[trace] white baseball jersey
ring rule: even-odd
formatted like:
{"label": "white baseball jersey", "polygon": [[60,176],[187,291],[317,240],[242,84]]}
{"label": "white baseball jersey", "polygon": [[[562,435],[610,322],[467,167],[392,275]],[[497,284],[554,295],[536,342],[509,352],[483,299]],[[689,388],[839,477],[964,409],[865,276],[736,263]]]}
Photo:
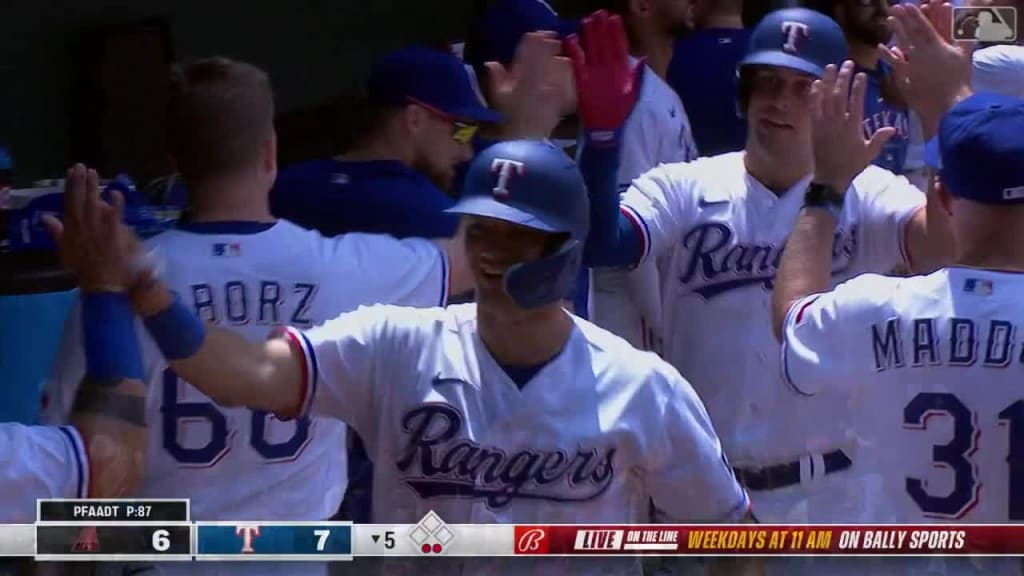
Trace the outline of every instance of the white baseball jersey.
{"label": "white baseball jersey", "polygon": [[31,523],[36,521],[37,515],[36,499],[55,498],[84,498],[88,497],[89,464],[83,441],[76,429],[70,426],[27,426],[16,423],[0,423],[0,493],[5,497],[0,499],[0,523]]}
{"label": "white baseball jersey", "polygon": [[[692,161],[697,158],[698,153],[686,111],[677,93],[649,67],[645,66],[640,95],[634,108],[623,127],[620,162],[617,178],[620,191],[625,191],[633,180],[651,169],[663,164]],[[604,268],[592,270],[589,303],[590,320],[624,338],[636,347],[659,351],[662,312],[660,304],[660,283],[655,262],[648,262],[631,271]]]}
{"label": "white baseball jersey", "polygon": [[[777,342],[771,330],[771,290],[783,247],[801,209],[810,175],[779,196],[747,174],[741,151],[658,168],[637,179],[624,196],[622,209],[637,225],[644,239],[644,260],[654,258],[659,263],[665,340],[663,356],[692,383],[706,405],[731,462],[738,468],[790,462],[809,452],[834,451],[843,440],[848,409],[843,395],[825,393],[807,401],[779,393],[783,389]],[[867,271],[888,271],[903,262],[904,226],[914,212],[923,208],[925,196],[905,179],[873,165],[856,177],[848,191],[835,238],[833,278],[841,281]],[[755,505],[763,492],[753,494]]]}
{"label": "white baseball jersey", "polygon": [[[172,230],[153,239],[148,243],[163,264],[165,282],[202,318],[240,333],[253,340],[264,340],[273,328],[284,325],[310,328],[364,304],[385,303],[435,307],[446,303],[448,282],[447,256],[432,241],[421,239],[398,240],[382,235],[350,234],[328,239],[283,220],[264,230],[248,234],[214,234]],[[194,520],[323,520],[335,515],[347,486],[345,425],[334,419],[308,419],[284,422],[265,412],[219,406],[172,372],[140,323],[147,383],[149,438],[147,471],[139,497],[189,497]],[[83,352],[80,345],[80,315],[74,310],[67,326],[50,403],[58,418],[66,412],[83,371]]]}
{"label": "white baseball jersey", "polygon": [[[366,307],[304,334],[290,328],[287,335],[303,349],[307,370],[305,413],[344,420],[360,433],[375,464],[374,505],[380,523],[415,523],[432,510],[448,523],[622,523],[650,521],[651,503],[657,512],[654,519],[683,522],[739,520],[747,512],[748,498],[736,483],[699,398],[677,372],[651,353],[636,351],[623,340],[579,317],[563,350],[520,390],[490,354],[478,335],[475,303],[440,309],[415,309],[386,306]],[[542,564],[530,567],[530,574],[555,568]],[[411,563],[419,571],[431,563]],[[558,561],[556,573],[566,565]]]}
{"label": "white baseball jersey", "polygon": [[783,357],[786,379],[799,395],[813,397],[834,388],[858,394],[859,403],[871,409],[857,411],[856,434],[860,444],[855,466],[877,492],[861,517],[846,520],[885,523],[951,522],[996,523],[1024,520],[1024,471],[1019,466],[1024,448],[1024,368],[1017,335],[1024,312],[1024,274],[955,267],[924,276],[901,279],[868,274],[839,285],[833,292],[807,297],[792,308],[786,320]]}

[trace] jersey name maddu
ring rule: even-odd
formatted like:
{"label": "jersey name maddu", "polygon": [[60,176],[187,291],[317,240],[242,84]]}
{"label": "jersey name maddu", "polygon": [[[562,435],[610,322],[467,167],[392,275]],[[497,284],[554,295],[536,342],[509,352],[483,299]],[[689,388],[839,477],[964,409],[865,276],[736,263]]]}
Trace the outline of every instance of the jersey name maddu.
{"label": "jersey name maddu", "polygon": [[[771,290],[784,248],[784,244],[777,246],[771,243],[761,244],[744,244],[733,242],[737,235],[729,224],[721,222],[705,222],[694,227],[682,236],[681,244],[686,254],[680,269],[679,281],[706,300],[732,290],[760,283],[765,290]],[[833,275],[843,274],[851,265],[857,248],[857,225],[837,228],[833,243]]]}
{"label": "jersey name maddu", "polygon": [[[971,318],[953,318],[949,320],[949,333],[946,339],[938,340],[939,328],[936,318],[912,318],[908,323],[912,337],[910,342],[903,342],[900,318],[891,318],[883,323],[871,324],[871,345],[874,355],[875,370],[879,372],[895,368],[933,366],[972,366],[980,361],[984,367],[1005,368],[1011,364],[1018,344],[1014,342],[1015,325],[1006,319],[991,319],[981,323]],[[1018,362],[1024,364],[1024,348],[1022,346]]]}

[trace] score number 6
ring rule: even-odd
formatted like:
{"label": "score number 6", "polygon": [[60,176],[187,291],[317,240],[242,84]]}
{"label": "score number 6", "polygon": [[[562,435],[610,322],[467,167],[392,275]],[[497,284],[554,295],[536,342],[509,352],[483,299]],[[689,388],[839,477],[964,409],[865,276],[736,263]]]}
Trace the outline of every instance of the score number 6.
{"label": "score number 6", "polygon": [[160,552],[166,552],[170,547],[169,531],[164,529],[158,529],[152,533],[152,546],[155,551]]}

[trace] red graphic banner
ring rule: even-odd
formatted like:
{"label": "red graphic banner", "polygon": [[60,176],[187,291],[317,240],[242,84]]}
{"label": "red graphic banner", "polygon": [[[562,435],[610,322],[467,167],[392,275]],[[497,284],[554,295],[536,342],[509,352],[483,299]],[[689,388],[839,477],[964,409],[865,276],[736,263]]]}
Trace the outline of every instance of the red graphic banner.
{"label": "red graphic banner", "polygon": [[747,556],[834,555],[839,556],[890,555],[894,556],[963,555],[978,554],[1024,556],[1024,524],[1006,525],[743,525],[624,525],[618,526],[520,525],[515,527],[515,555],[638,555]]}

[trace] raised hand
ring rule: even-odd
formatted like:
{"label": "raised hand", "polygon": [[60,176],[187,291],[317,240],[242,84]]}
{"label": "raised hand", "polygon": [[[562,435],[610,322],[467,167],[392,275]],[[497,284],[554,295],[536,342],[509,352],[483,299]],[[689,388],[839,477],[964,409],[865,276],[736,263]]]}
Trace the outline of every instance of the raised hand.
{"label": "raised hand", "polygon": [[85,292],[124,291],[131,289],[141,276],[139,265],[143,252],[139,240],[129,228],[122,223],[124,198],[118,191],[113,192],[109,203],[100,198],[98,173],[78,163],[67,171],[65,185],[63,222],[52,216],[44,217],[43,224],[57,245],[63,266],[77,274],[80,288]]}
{"label": "raised hand", "polygon": [[620,17],[603,11],[599,11],[584,19],[582,24],[583,48],[575,35],[566,40],[566,49],[573,66],[577,90],[579,116],[586,130],[600,139],[612,138],[629,116],[639,95],[640,80],[644,64],[642,60],[631,66],[625,31]]}
{"label": "raised hand", "polygon": [[563,116],[573,113],[575,107],[575,93],[570,62],[567,58],[560,56],[562,44],[554,32],[533,32],[525,35],[518,45],[514,62],[508,68],[498,62],[487,62],[489,104],[502,114],[502,136],[509,138],[548,138]]}
{"label": "raised hand", "polygon": [[951,37],[953,28],[953,7],[949,2],[926,1],[920,8],[907,4],[893,6],[890,10],[889,22],[894,34],[895,47],[878,46],[880,55],[891,67],[893,76],[908,104],[921,117],[926,139],[934,135],[943,114],[958,101],[970,94],[973,42],[954,42]]}
{"label": "raised hand", "polygon": [[863,126],[864,105],[867,82],[865,74],[854,74],[854,62],[846,60],[838,70],[835,65],[827,66],[823,77],[813,83],[810,96],[813,121],[813,140],[815,160],[814,181],[831,185],[841,192],[846,190],[850,182],[878,156],[883,146],[895,133],[895,127],[884,127],[876,130],[869,138],[865,138]]}

